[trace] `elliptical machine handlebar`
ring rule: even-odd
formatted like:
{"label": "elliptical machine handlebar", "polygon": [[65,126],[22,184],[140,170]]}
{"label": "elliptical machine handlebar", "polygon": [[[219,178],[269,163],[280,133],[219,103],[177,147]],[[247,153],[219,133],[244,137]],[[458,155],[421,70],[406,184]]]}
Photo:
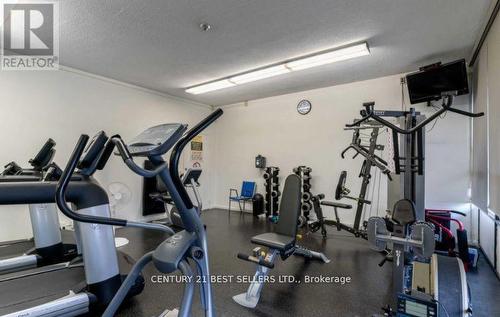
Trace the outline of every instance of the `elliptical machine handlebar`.
{"label": "elliptical machine handlebar", "polygon": [[58,183],[56,190],[56,202],[62,213],[71,219],[79,222],[103,224],[107,225],[126,226],[128,221],[122,219],[98,217],[83,215],[76,213],[70,208],[68,206],[65,197],[67,189],[73,173],[85,149],[85,147],[89,139],[88,135],[82,133],[74,149]]}
{"label": "elliptical machine handlebar", "polygon": [[184,148],[193,138],[199,134],[216,120],[223,114],[223,109],[217,109],[191,129],[178,141],[172,150],[170,158],[170,173],[173,182],[175,186],[178,190],[180,196],[186,208],[189,209],[193,208],[193,204],[185,188],[182,183],[179,173],[179,164],[181,153]]}
{"label": "elliptical machine handlebar", "polygon": [[122,158],[124,162],[132,171],[141,176],[148,178],[156,177],[160,173],[165,169],[168,168],[168,164],[164,163],[158,166],[152,170],[147,170],[141,167],[135,163],[132,156],[128,150],[123,140],[120,135],[115,135],[111,137],[111,138],[107,146],[113,147],[116,146],[118,153]]}
{"label": "elliptical machine handlebar", "polygon": [[447,99],[441,104],[441,108],[437,111],[421,122],[410,129],[403,129],[397,126],[377,115],[374,109],[375,102],[364,103],[363,105],[365,108],[362,112],[363,117],[350,124],[344,125],[347,127],[352,127],[357,126],[363,122],[372,119],[391,129],[392,130],[402,134],[411,134],[421,129],[447,111],[453,112],[462,115],[473,118],[478,117],[484,116],[483,112],[478,113],[474,113],[452,108],[454,96],[452,92],[443,93],[443,98]]}
{"label": "elliptical machine handlebar", "polygon": [[[92,216],[84,215],[76,213],[70,208],[68,206],[65,198],[67,189],[77,165],[85,149],[85,147],[89,139],[89,135],[82,134],[79,139],[61,176],[57,185],[55,197],[56,203],[62,213],[71,219],[78,222],[118,226],[127,227],[135,227],[158,230],[171,234],[175,234],[173,230],[167,226],[159,224],[154,224],[131,221],[117,218]],[[109,150],[107,147],[104,151]]]}

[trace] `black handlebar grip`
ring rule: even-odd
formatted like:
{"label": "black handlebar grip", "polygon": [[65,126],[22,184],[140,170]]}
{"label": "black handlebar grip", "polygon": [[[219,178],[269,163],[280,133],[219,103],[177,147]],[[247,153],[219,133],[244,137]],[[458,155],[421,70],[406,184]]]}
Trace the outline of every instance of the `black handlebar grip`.
{"label": "black handlebar grip", "polygon": [[385,258],[384,256],[384,259],[377,265],[380,267],[382,267],[388,259],[387,255]]}
{"label": "black handlebar grip", "polygon": [[273,269],[274,267],[274,263],[269,262],[263,259],[259,259],[255,257],[247,255],[242,253],[238,253],[237,256],[239,259],[255,263],[259,265],[264,266],[268,268]]}
{"label": "black handlebar grip", "polygon": [[454,210],[450,210],[450,213],[456,214],[460,215],[464,217],[467,217],[467,214],[464,213],[459,211]]}
{"label": "black handlebar grip", "polygon": [[105,146],[103,151],[102,151],[97,164],[96,167],[97,170],[101,170],[104,169],[105,166],[112,154],[115,146],[112,140],[108,140]]}
{"label": "black handlebar grip", "polygon": [[371,203],[371,201],[363,199],[358,199],[360,198],[356,199],[360,202],[364,204],[366,204],[370,205]]}
{"label": "black handlebar grip", "polygon": [[238,253],[237,256],[237,258],[242,259],[240,260],[250,261],[249,258],[250,256],[243,253]]}

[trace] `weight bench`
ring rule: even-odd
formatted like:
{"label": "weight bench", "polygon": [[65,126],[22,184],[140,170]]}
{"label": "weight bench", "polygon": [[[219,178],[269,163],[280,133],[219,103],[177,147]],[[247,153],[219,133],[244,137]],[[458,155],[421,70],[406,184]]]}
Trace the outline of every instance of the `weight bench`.
{"label": "weight bench", "polygon": [[[302,247],[296,244],[298,223],[301,212],[301,179],[296,175],[292,174],[287,177],[284,186],[280,207],[279,220],[275,228],[274,232],[265,233],[252,237],[251,242],[260,246],[253,249],[253,255],[250,256],[245,254],[239,253],[237,258],[258,264],[256,272],[247,292],[232,297],[234,301],[243,306],[250,308],[255,308],[259,300],[262,289],[267,275],[270,269],[274,268],[276,257],[279,255],[283,261],[292,255],[299,255],[309,259],[322,260],[325,264],[331,261],[322,253],[313,251]],[[270,250],[267,252],[263,251],[261,247],[266,247]]]}
{"label": "weight bench", "polygon": [[[329,201],[323,201],[325,194],[319,194],[312,197],[311,200],[313,203],[314,211],[317,217],[317,221],[309,224],[309,229],[313,232],[317,232],[320,228],[324,240],[327,238],[327,231],[325,225],[336,226],[338,231],[342,230],[344,225],[341,223],[338,215],[337,208],[346,209],[352,209],[352,205],[335,202]],[[335,212],[335,216],[336,220],[329,220],[325,219],[321,206],[333,207]]]}

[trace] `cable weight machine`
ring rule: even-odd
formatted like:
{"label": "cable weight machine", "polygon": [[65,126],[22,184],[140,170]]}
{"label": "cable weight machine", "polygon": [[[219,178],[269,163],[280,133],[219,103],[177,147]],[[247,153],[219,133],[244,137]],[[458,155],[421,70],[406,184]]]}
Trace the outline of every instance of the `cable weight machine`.
{"label": "cable weight machine", "polygon": [[[389,218],[371,217],[368,221],[367,229],[368,241],[375,251],[391,250],[380,266],[387,260],[391,260],[393,264],[393,287],[396,312],[389,304],[384,310],[386,316],[415,316],[407,312],[407,307],[417,306],[425,310],[427,316],[469,316],[470,308],[463,262],[457,258],[441,256],[434,254],[435,243],[433,225],[425,221],[424,177],[425,147],[425,126],[435,120],[447,111],[473,118],[484,116],[484,113],[473,113],[453,108],[453,101],[456,91],[441,93],[442,104],[439,109],[427,118],[412,108],[408,111],[380,111],[374,109],[375,102],[365,103],[361,112],[362,118],[346,126],[353,127],[368,121],[375,121],[389,128],[392,132],[394,151],[395,174],[399,175],[400,198],[394,205],[393,210]],[[459,290],[456,296],[444,296],[449,289]],[[387,121],[387,117],[397,118],[399,126]]]}
{"label": "cable weight machine", "polygon": [[[373,203],[367,199],[367,194],[370,183],[372,179],[372,167],[377,167],[381,173],[385,175],[392,181],[391,174],[386,161],[375,153],[384,150],[384,145],[377,143],[378,136],[383,132],[379,131],[384,127],[377,122],[369,121],[358,126],[348,127],[343,130],[353,130],[352,140],[349,146],[342,151],[341,156],[344,159],[349,150],[355,151],[353,159],[361,155],[364,159],[358,177],[362,178],[361,188],[357,197],[351,196],[351,191],[346,185],[347,175],[347,171],[342,171],[335,191],[335,198],[337,201],[344,198],[356,201],[356,207],[355,220],[353,225],[348,225],[342,222],[338,214],[338,209],[352,209],[352,205],[323,200],[326,195],[322,194],[314,196],[312,200],[315,212],[319,220],[309,225],[312,232],[318,231],[321,227],[323,238],[326,238],[326,232],[325,225],[336,227],[338,231],[344,230],[349,232],[358,237],[367,239],[366,230],[367,221],[362,222],[364,207]],[[323,213],[321,206],[334,207],[335,220],[325,219]],[[362,137],[367,134],[361,132],[366,130],[369,131],[368,141]]]}

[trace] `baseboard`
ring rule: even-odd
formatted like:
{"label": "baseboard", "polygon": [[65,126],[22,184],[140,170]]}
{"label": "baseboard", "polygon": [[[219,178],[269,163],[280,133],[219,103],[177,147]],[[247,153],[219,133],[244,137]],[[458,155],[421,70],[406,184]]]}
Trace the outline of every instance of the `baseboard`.
{"label": "baseboard", "polygon": [[499,281],[500,279],[500,275],[495,268],[494,265],[486,255],[484,252],[484,251],[481,246],[479,246],[480,254],[486,261],[496,276]]}

